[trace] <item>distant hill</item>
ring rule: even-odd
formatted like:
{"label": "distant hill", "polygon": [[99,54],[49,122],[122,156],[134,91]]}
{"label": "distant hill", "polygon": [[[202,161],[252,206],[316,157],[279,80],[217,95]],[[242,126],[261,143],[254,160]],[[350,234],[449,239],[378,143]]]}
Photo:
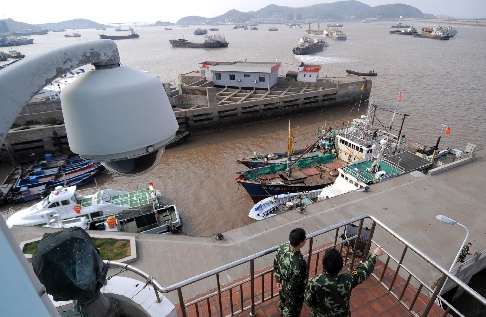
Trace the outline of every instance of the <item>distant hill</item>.
{"label": "distant hill", "polygon": [[55,23],[48,23],[36,25],[39,27],[45,29],[51,30],[70,29],[86,29],[99,28],[106,27],[105,25],[86,19],[71,19],[73,20],[69,20]]}
{"label": "distant hill", "polygon": [[21,32],[27,30],[39,30],[42,28],[39,28],[34,25],[16,21],[12,19],[2,19],[4,20],[0,20],[0,33],[6,33]]}
{"label": "distant hill", "polygon": [[104,27],[104,25],[90,20],[84,19],[76,19],[54,23],[36,24],[30,24],[16,21],[12,19],[4,19],[0,21],[0,34],[3,33],[24,32],[34,30],[50,30],[73,29],[99,28]]}
{"label": "distant hill", "polygon": [[302,7],[290,7],[271,4],[257,11],[243,12],[236,10],[231,10],[222,15],[211,18],[206,18],[198,16],[189,16],[180,19],[177,24],[189,25],[204,24],[227,23],[264,22],[284,22],[297,21],[301,22],[325,20],[337,20],[341,21],[350,20],[359,20],[367,18],[390,19],[400,18],[400,16],[408,18],[424,18],[427,16],[418,9],[412,6],[403,4],[394,4],[375,6],[373,7],[359,1],[351,0],[329,3],[325,3]]}
{"label": "distant hill", "polygon": [[167,21],[157,21],[152,25],[155,26],[170,26],[175,24]]}

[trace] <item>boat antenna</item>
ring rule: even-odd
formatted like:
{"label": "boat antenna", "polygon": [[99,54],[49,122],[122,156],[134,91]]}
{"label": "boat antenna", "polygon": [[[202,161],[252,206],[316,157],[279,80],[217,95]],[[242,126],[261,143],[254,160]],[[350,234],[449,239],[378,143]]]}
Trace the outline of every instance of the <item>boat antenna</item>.
{"label": "boat antenna", "polygon": [[392,129],[394,120],[398,109],[399,103],[403,101],[403,97],[404,97],[402,89],[401,91],[400,89],[399,94],[397,97],[397,102],[394,109],[392,118],[390,123],[389,130],[391,131]]}

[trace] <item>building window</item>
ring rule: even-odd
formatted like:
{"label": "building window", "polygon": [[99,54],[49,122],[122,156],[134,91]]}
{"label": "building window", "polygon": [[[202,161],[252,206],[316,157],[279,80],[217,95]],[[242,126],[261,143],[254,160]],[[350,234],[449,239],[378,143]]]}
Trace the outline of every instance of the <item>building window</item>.
{"label": "building window", "polygon": [[221,80],[221,73],[215,73],[215,79],[217,80]]}
{"label": "building window", "polygon": [[265,77],[264,76],[260,76],[259,78],[259,82],[265,82]]}
{"label": "building window", "polygon": [[251,76],[248,74],[244,74],[244,78],[248,78]]}
{"label": "building window", "polygon": [[229,80],[235,80],[235,74],[229,74]]}

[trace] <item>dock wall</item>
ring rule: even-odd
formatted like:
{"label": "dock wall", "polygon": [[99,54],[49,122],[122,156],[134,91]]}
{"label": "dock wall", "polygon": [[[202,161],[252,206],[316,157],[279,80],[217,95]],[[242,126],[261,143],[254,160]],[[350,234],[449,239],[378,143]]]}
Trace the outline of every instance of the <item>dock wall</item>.
{"label": "dock wall", "polygon": [[[187,87],[183,85],[181,89],[182,94],[170,97],[181,130],[195,130],[220,126],[237,122],[247,122],[290,113],[308,111],[338,105],[367,105],[371,87],[371,81],[359,79],[336,80],[326,79],[316,85],[283,83],[280,87],[267,90],[230,89],[218,87]],[[8,134],[4,148],[19,162],[28,160],[47,151],[55,151],[67,149],[67,139],[61,109],[60,101],[47,100],[43,102],[31,103],[24,108],[17,118],[12,130]],[[366,89],[361,89],[364,85]]]}

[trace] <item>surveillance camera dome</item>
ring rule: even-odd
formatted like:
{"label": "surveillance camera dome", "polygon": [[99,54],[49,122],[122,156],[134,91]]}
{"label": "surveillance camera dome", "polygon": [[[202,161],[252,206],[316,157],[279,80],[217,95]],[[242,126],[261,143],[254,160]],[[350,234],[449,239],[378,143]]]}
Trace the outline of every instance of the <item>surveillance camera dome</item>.
{"label": "surveillance camera dome", "polygon": [[84,74],[77,79],[61,93],[61,101],[69,145],[72,151],[85,158],[100,161],[110,170],[123,174],[136,174],[144,172],[156,164],[165,147],[175,136],[178,126],[175,116],[167,96],[159,80],[154,76],[126,67],[121,66],[109,68],[99,68]]}

